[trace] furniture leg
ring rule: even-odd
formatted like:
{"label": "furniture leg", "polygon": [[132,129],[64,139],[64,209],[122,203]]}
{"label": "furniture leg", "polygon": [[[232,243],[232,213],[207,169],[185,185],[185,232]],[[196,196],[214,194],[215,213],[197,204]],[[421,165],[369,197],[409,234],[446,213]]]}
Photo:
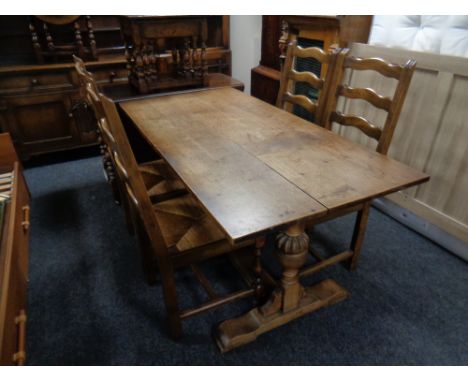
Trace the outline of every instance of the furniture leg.
{"label": "furniture leg", "polygon": [[164,300],[166,308],[170,335],[173,340],[179,340],[182,336],[182,324],[178,305],[174,275],[174,269],[167,256],[160,256],[158,259],[158,263],[160,271],[161,282],[163,290]]}
{"label": "furniture leg", "polygon": [[128,232],[132,237],[135,233],[136,228],[135,226],[136,222],[134,222],[132,208],[129,202],[128,197],[124,194],[123,187],[124,187],[120,181],[119,182],[118,186],[119,190],[122,207],[123,206],[125,217]]}
{"label": "furniture leg", "polygon": [[358,211],[357,215],[354,229],[351,244],[351,249],[353,254],[349,262],[349,269],[353,270],[356,268],[359,258],[364,238],[367,225],[370,208],[370,202],[366,202],[363,207],[363,208]]}
{"label": "furniture leg", "polygon": [[299,271],[306,261],[309,244],[309,238],[304,229],[304,225],[301,221],[290,226],[285,232],[281,232],[277,238],[277,254],[283,270],[280,286],[272,294],[267,302],[262,306],[253,309],[239,317],[222,322],[218,327],[214,335],[218,346],[223,353],[245,344],[254,341],[257,336],[322,307],[336,303],[343,300],[348,296],[348,292],[333,280],[325,280],[311,287],[303,287],[299,280]]}
{"label": "furniture leg", "polygon": [[256,239],[255,244],[254,274],[255,276],[254,285],[255,297],[259,302],[264,292],[264,288],[262,284],[262,272],[261,257],[262,249],[265,244],[265,237],[263,236]]}
{"label": "furniture leg", "polygon": [[147,234],[145,230],[141,226],[141,224],[137,225],[135,224],[137,232],[137,236],[141,253],[143,270],[148,284],[152,285],[156,284],[157,278],[157,265],[152,246]]}

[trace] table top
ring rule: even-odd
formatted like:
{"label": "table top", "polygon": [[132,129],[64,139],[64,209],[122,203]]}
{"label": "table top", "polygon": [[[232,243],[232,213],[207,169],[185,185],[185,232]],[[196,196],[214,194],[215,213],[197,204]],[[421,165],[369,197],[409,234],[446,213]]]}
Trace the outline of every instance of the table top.
{"label": "table top", "polygon": [[334,210],[354,205],[428,180],[428,176],[388,157],[369,150],[338,135],[232,88],[223,88],[210,90],[123,102],[119,105],[132,120],[143,136],[177,173],[188,188],[226,233],[229,239],[234,242],[298,220],[320,217]]}

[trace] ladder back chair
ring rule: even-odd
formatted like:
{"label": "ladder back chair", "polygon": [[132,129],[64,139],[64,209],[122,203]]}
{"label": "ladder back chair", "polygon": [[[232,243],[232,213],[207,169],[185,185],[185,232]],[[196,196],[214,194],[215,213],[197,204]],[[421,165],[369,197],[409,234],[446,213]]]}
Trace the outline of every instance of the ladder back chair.
{"label": "ladder back chair", "polygon": [[[288,46],[287,53],[281,74],[280,85],[276,106],[286,110],[293,105],[297,105],[314,115],[314,123],[320,123],[327,98],[330,79],[333,73],[333,69],[336,53],[334,52],[326,52],[317,47],[302,48],[297,45],[297,41],[292,41]],[[297,58],[311,58],[317,60],[321,65],[322,71],[326,70],[326,74],[321,78],[312,72],[306,71],[295,71],[294,66]],[[293,90],[297,82],[305,82],[311,86],[319,92],[317,100],[313,100],[305,95],[297,94],[293,94]]]}
{"label": "ladder back chair", "polygon": [[[74,62],[80,85],[80,95],[85,101],[86,107],[91,107],[94,113],[96,120],[99,121],[100,114],[102,116],[102,111],[96,104],[91,96],[91,92],[94,94],[98,94],[98,89],[93,76],[86,68],[82,59],[74,55],[73,56]],[[100,154],[102,155],[102,160],[106,179],[111,188],[114,200],[117,204],[121,203],[119,190],[116,178],[114,166],[112,162],[109,154],[107,151],[107,145],[98,121],[98,129],[97,129]]]}
{"label": "ladder back chair", "polygon": [[[112,138],[109,131],[104,132],[100,121],[104,118],[104,113],[99,96],[99,91],[92,74],[87,71],[82,60],[74,55],[75,66],[79,76],[84,98],[93,109],[97,122],[100,139],[100,147],[104,166],[108,181],[111,185],[116,202],[121,203],[122,190],[118,184],[118,178],[115,173],[115,164],[108,150],[109,142]],[[186,192],[184,185],[161,158],[150,162],[139,164],[138,168],[142,175],[150,196],[154,200],[161,200],[173,197]]]}
{"label": "ladder back chair", "polygon": [[[208,215],[191,194],[187,194],[157,203],[152,202],[146,189],[114,103],[104,96],[100,95],[105,115],[101,121],[105,132],[109,132],[113,137],[110,148],[115,160],[117,170],[131,203],[139,240],[145,248],[143,252],[144,264],[151,266],[148,272],[155,272],[155,264],[159,272],[171,335],[175,340],[182,335],[182,320],[211,309],[245,297],[255,296],[258,291],[262,271],[260,263],[260,250],[263,245],[262,240],[247,240],[235,245],[229,243],[215,221]],[[196,264],[209,258],[230,253],[235,258],[235,251],[252,246],[255,242],[256,249],[248,258],[254,277],[246,278],[247,288],[221,297]],[[181,310],[178,303],[174,274],[176,268],[189,266],[209,297],[208,301],[195,308]]]}
{"label": "ladder back chair", "polygon": [[[376,152],[386,155],[388,151],[411,80],[416,64],[415,60],[409,60],[403,65],[390,63],[380,58],[362,58],[350,56],[348,49],[342,49],[337,55],[334,68],[334,74],[330,83],[328,99],[323,116],[322,126],[330,130],[334,121],[342,125],[355,127],[368,136],[378,141]],[[313,251],[311,253],[318,261],[313,265],[301,270],[301,276],[309,275],[329,266],[342,261],[348,261],[351,270],[355,268],[359,259],[369,215],[370,205],[368,201],[341,211],[335,212],[314,223],[316,224],[357,211],[357,215],[352,237],[350,249],[326,259],[323,258]],[[374,71],[386,77],[392,78],[398,81],[393,97],[385,97],[376,93],[373,89],[352,87],[342,83],[344,72],[347,68],[361,71],[365,70]],[[382,130],[361,116],[345,114],[336,110],[338,97],[344,97],[354,99],[362,99],[377,108],[384,110],[388,113]]]}
{"label": "ladder back chair", "polygon": [[[352,126],[358,129],[369,137],[378,141],[377,152],[387,154],[412,77],[416,64],[415,60],[408,60],[405,65],[399,65],[388,62],[380,58],[362,58],[350,56],[348,49],[343,49],[337,54],[334,79],[331,83],[330,91],[322,124],[326,129],[331,129],[333,121],[345,126]],[[398,81],[393,97],[388,97],[377,94],[373,89],[352,87],[346,84],[341,83],[346,69],[362,71],[367,70],[377,72],[381,75]],[[383,128],[379,128],[362,116],[346,114],[336,110],[338,97],[364,100],[374,106],[387,112],[387,116]]]}

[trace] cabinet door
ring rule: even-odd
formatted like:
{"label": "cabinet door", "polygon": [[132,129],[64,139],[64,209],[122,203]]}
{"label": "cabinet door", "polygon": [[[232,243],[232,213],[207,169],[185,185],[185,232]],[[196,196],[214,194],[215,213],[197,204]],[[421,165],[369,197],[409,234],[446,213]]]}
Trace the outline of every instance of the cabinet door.
{"label": "cabinet door", "polygon": [[9,206],[8,221],[6,221],[5,232],[6,236],[2,239],[6,241],[5,257],[9,266],[2,270],[8,273],[8,278],[4,273],[3,286],[1,296],[2,315],[0,319],[1,330],[0,357],[0,365],[7,365],[24,364],[26,356],[26,343],[25,339],[26,333],[28,268],[29,234],[29,196],[23,176],[19,171],[18,161],[15,167],[15,182],[12,193],[12,200]]}
{"label": "cabinet door", "polygon": [[78,145],[81,141],[73,111],[72,92],[68,93],[37,94],[6,97],[1,101],[0,110],[0,125],[2,130],[10,132],[20,156],[24,158],[32,154],[58,150]]}

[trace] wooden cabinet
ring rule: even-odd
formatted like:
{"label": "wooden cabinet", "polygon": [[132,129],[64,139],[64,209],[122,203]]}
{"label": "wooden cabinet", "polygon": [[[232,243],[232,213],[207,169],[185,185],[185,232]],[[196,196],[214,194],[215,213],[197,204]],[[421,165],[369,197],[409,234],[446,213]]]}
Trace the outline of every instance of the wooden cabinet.
{"label": "wooden cabinet", "polygon": [[9,132],[21,159],[27,159],[33,155],[97,144],[96,123],[91,109],[86,106],[80,95],[78,79],[71,59],[73,54],[81,55],[87,59],[98,75],[100,84],[106,86],[125,81],[127,75],[123,41],[121,35],[118,17],[110,16],[98,16],[94,17],[82,16],[51,16],[0,16],[0,132]]}
{"label": "wooden cabinet", "polygon": [[[79,93],[74,90],[22,93],[2,97],[0,103],[0,130],[10,132],[19,154],[24,159],[31,155],[58,150],[86,145],[95,143],[97,137],[95,128],[92,124],[92,115],[91,110],[86,108],[80,98]],[[89,115],[80,112],[82,107]]]}
{"label": "wooden cabinet", "polygon": [[[72,54],[79,55],[85,60],[88,70],[93,73],[99,86],[107,94],[133,94],[128,81],[129,65],[125,57],[125,47],[119,16],[0,16],[0,132],[10,132],[20,158],[24,160],[31,156],[55,151],[72,149],[97,144],[97,126],[91,110],[80,97],[79,83],[72,61]],[[229,47],[229,16],[202,16],[205,21],[206,43],[205,61],[207,72],[231,75],[231,53]],[[162,23],[158,30],[179,34],[164,24],[168,17],[155,18],[145,25]],[[166,80],[163,91],[181,90],[180,83]],[[180,16],[169,18],[183,28],[193,18]],[[167,51],[159,51],[160,58],[168,58],[169,66],[172,55],[169,46]],[[205,86],[202,80],[199,86]]]}
{"label": "wooden cabinet", "polygon": [[8,134],[0,134],[0,149],[2,153],[0,160],[0,173],[3,185],[3,192],[5,192],[5,174],[10,174],[8,182],[8,191],[9,199],[3,203],[3,222],[0,226],[1,233],[0,240],[0,365],[23,365],[26,360],[26,336],[28,266],[29,236],[30,221],[29,192],[22,173],[21,166],[18,161]]}
{"label": "wooden cabinet", "polygon": [[[305,47],[316,46],[326,50],[335,45],[345,47],[351,42],[367,42],[373,16],[291,16],[263,16],[262,23],[262,40],[260,65],[252,69],[251,76],[251,94],[271,104],[275,104],[279,87],[281,66],[287,47],[288,42],[294,39],[298,40],[299,45]],[[323,77],[325,73],[316,73]]]}

